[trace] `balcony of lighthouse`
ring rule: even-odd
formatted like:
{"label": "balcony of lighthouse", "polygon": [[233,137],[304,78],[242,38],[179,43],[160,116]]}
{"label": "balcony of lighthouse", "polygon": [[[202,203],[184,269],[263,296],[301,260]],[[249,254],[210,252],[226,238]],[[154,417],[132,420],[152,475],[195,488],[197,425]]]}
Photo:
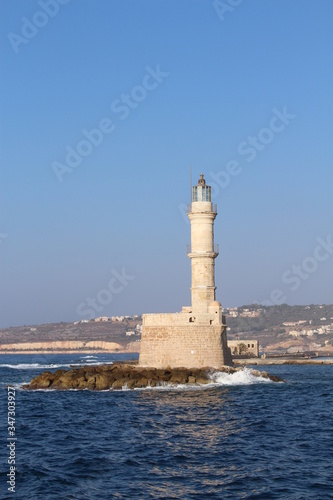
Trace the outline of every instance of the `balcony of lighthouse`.
{"label": "balcony of lighthouse", "polygon": [[196,249],[194,253],[192,253],[192,245],[188,244],[186,248],[187,254],[189,258],[192,258],[193,256],[198,257],[210,257],[216,258],[219,254],[219,244],[214,244],[213,251],[202,250],[204,251],[197,250]]}
{"label": "balcony of lighthouse", "polygon": [[196,213],[211,213],[215,214],[216,217],[217,214],[217,205],[212,203],[211,201],[202,201],[198,202],[193,200],[192,203],[187,205],[187,214]]}

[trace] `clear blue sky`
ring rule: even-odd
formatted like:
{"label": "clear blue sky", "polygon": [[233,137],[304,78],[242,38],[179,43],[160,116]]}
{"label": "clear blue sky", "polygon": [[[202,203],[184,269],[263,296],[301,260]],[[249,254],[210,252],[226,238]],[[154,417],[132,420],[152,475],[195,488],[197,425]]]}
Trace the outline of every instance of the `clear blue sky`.
{"label": "clear blue sky", "polygon": [[[333,185],[332,152],[332,45],[333,2],[329,0],[247,0],[223,13],[223,8],[205,0],[98,0],[49,1],[1,0],[1,222],[0,226],[1,282],[1,326],[88,319],[87,298],[97,299],[96,315],[140,314],[146,312],[173,312],[190,303],[190,262],[186,255],[186,244],[190,242],[190,228],[183,215],[183,206],[189,202],[189,168],[192,163],[194,181],[202,170],[213,190],[219,214],[215,222],[215,241],[221,245],[216,265],[217,297],[225,307],[272,300],[294,304],[333,303],[332,195]],[[116,276],[124,270],[135,279],[121,281]],[[105,130],[87,139],[83,134],[99,127]],[[79,150],[83,155],[66,159],[69,150]]]}

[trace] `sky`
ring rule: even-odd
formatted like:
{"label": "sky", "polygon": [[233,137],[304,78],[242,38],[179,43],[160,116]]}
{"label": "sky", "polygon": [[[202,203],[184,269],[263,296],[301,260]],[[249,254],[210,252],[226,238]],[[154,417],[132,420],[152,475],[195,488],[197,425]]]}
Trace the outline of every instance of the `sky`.
{"label": "sky", "polygon": [[191,263],[186,254],[186,244],[190,243],[190,227],[185,208],[190,201],[190,166],[194,184],[203,171],[219,210],[215,223],[215,241],[221,247],[216,263],[217,298],[225,308],[254,303],[275,304],[333,303],[332,151],[333,99],[332,31],[333,7],[332,0],[208,0],[1,0],[0,4],[1,218],[0,222],[1,292],[0,327],[88,319],[92,317],[178,311],[190,302]]}

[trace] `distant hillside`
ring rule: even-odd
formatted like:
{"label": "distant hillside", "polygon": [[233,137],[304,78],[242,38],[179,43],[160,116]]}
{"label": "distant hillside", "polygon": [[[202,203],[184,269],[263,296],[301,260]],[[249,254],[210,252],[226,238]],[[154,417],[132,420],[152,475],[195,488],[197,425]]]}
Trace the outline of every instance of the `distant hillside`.
{"label": "distant hillside", "polygon": [[[252,304],[236,308],[224,308],[224,314],[226,318],[228,339],[258,339],[262,350],[275,352],[320,351],[328,353],[333,352],[333,305],[323,305],[289,306],[285,304],[278,306],[267,307],[256,304]],[[105,317],[94,320],[84,320],[80,322],[36,325],[0,329],[0,350],[4,351],[11,344],[30,344],[44,342],[74,341],[84,343],[95,341],[112,342],[119,344],[125,349],[129,346],[138,352],[141,338],[142,318],[138,316],[120,316],[110,318]]]}
{"label": "distant hillside", "polygon": [[126,345],[131,342],[139,341],[141,337],[141,330],[142,318],[139,316],[121,316],[110,318],[104,318],[93,320],[85,320],[73,323],[53,323],[0,329],[0,345],[3,350],[7,344],[22,343],[26,343],[68,341],[81,341],[85,342],[96,341],[101,341],[114,342],[122,345]]}
{"label": "distant hillside", "polygon": [[[308,322],[312,321],[312,327],[332,323],[333,321],[333,305],[323,305],[291,306],[284,304],[277,306],[261,306],[257,304],[252,304],[236,308],[238,312],[237,317],[232,317],[232,308],[225,309],[225,313],[228,320],[228,326],[233,330],[241,330],[245,327],[250,331],[261,331],[266,328],[277,327],[281,325],[285,322],[294,322],[304,320]],[[251,317],[248,312],[260,312],[259,317]]]}
{"label": "distant hillside", "polygon": [[333,350],[333,305],[323,305],[289,306],[285,304],[278,306],[261,306],[257,304],[252,304],[236,308],[227,308],[224,312],[226,317],[228,338],[232,339],[253,338],[258,339],[263,349],[275,351],[312,350]]}

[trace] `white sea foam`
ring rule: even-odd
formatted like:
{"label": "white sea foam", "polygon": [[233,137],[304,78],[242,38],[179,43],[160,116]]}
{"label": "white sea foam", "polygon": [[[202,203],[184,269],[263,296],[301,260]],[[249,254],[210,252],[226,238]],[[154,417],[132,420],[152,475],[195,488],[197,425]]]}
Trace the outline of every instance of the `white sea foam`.
{"label": "white sea foam", "polygon": [[[78,363],[76,364],[81,366],[85,365],[88,366],[90,365],[95,366],[102,365],[106,365],[113,364],[113,362],[101,361],[97,362],[93,360],[85,360],[80,363]],[[72,366],[76,365],[72,363],[71,366]]]}
{"label": "white sea foam", "polygon": [[78,366],[91,365],[95,366],[100,365],[104,365],[113,364],[113,362],[88,362],[84,361],[80,363],[57,364],[48,364],[30,363],[32,364],[27,363],[23,363],[15,365],[9,364],[0,364],[0,368],[7,368],[21,370],[47,369],[66,368],[74,367]]}
{"label": "white sea foam", "polygon": [[14,388],[16,391],[21,390],[23,385],[31,383],[29,382],[31,381],[23,382],[12,382],[7,381],[9,382],[1,382],[0,384],[0,388],[2,389],[6,389],[7,387]]}
{"label": "white sea foam", "polygon": [[38,369],[40,368],[44,369],[49,368],[57,368],[61,366],[70,366],[68,365],[62,365],[54,364],[44,365],[37,363],[30,363],[32,364],[26,363],[23,363],[15,365],[9,364],[0,364],[0,367],[15,369],[22,370]]}
{"label": "white sea foam", "polygon": [[[111,361],[108,362],[106,361],[97,362],[93,361],[89,362],[91,361],[85,362],[87,361],[79,363],[74,364],[72,363],[69,365],[68,366],[90,366],[107,365],[111,365],[115,363]],[[62,366],[64,366],[63,364]]]}
{"label": "white sea foam", "polygon": [[262,383],[268,383],[273,382],[269,379],[265,378],[261,376],[254,376],[249,368],[245,368],[232,374],[230,374],[223,372],[216,372],[212,374],[211,378],[214,385],[223,386],[229,386],[248,385]]}
{"label": "white sea foam", "polygon": [[[180,384],[174,385],[163,382],[159,385],[155,387],[135,388],[134,390],[182,390],[180,391],[189,390],[194,390],[224,386],[236,386],[249,385],[263,383],[271,383],[271,380],[260,376],[253,375],[250,369],[245,368],[232,374],[230,374],[223,372],[214,372],[211,376],[211,382],[206,384],[199,384],[195,385],[191,384]],[[128,390],[126,386],[122,390]]]}

